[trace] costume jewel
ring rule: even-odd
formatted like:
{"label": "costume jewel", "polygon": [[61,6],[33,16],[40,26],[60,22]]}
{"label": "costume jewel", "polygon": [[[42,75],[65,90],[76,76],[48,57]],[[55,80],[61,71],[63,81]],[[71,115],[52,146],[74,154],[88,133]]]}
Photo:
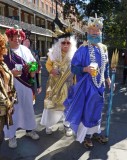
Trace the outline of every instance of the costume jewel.
{"label": "costume jewel", "polygon": [[[96,77],[92,77],[93,82],[97,88],[100,88],[102,84],[104,81],[104,74],[106,62],[105,54],[103,49],[100,45],[99,47],[101,56],[101,66],[99,70],[100,78],[99,83],[97,80],[97,75]],[[95,62],[96,64],[96,60],[94,48],[91,44],[88,44],[89,51],[90,55],[90,60],[91,62]]]}

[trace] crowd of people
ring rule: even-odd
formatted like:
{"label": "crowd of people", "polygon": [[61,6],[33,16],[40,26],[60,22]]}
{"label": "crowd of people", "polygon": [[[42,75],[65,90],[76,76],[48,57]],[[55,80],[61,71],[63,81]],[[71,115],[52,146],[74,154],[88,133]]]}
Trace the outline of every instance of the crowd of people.
{"label": "crowd of people", "polygon": [[[54,33],[56,40],[50,49],[47,55],[46,68],[49,73],[49,77],[47,82],[46,93],[44,101],[44,109],[42,115],[40,124],[46,127],[46,134],[52,134],[52,126],[61,121],[62,121],[65,129],[65,136],[71,136],[75,135],[77,141],[84,144],[85,148],[92,148],[94,145],[91,139],[94,139],[103,144],[107,142],[107,138],[101,134],[101,116],[104,103],[105,82],[107,82],[110,89],[111,82],[109,74],[109,66],[108,53],[106,45],[102,44],[102,38],[103,18],[90,17],[88,21],[88,25],[86,29],[87,33],[87,42],[82,44],[78,49],[76,38],[72,33],[72,28],[70,25],[64,32],[57,28]],[[0,86],[2,90],[0,94],[0,146],[4,138],[10,139],[8,144],[10,148],[17,148],[16,130],[21,129],[26,130],[26,135],[34,140],[39,140],[39,135],[35,132],[36,124],[33,103],[33,98],[36,92],[39,94],[41,91],[41,82],[39,82],[39,72],[41,67],[40,65],[39,58],[31,49],[31,42],[25,31],[16,27],[6,30],[5,35],[0,34]],[[6,48],[6,44],[8,41],[8,48]],[[37,86],[35,90],[35,81]]]}

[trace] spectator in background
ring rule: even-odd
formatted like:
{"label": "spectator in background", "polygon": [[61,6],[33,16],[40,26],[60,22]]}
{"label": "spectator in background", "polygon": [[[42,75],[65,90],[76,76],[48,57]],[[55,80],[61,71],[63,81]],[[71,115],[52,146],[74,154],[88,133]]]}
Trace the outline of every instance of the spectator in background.
{"label": "spectator in background", "polygon": [[34,50],[35,56],[37,56],[37,57],[40,61],[40,51],[38,50]]}
{"label": "spectator in background", "polygon": [[127,71],[127,51],[126,49],[124,53],[122,53],[122,57],[124,58],[124,63],[123,76],[123,85],[127,84],[126,83]]}

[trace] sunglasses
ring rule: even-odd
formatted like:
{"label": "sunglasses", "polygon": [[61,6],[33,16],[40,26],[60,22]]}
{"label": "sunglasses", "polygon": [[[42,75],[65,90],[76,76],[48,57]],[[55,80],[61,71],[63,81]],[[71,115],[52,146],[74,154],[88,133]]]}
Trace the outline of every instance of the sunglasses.
{"label": "sunglasses", "polygon": [[62,45],[66,45],[64,44],[70,45],[70,42],[61,42]]}

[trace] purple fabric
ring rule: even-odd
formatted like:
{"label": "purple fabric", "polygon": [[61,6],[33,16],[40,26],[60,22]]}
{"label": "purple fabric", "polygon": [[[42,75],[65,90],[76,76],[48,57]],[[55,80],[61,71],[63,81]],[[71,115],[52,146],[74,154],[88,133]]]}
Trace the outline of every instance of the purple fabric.
{"label": "purple fabric", "polygon": [[33,87],[29,82],[30,76],[27,72],[25,68],[26,63],[21,57],[16,54],[11,50],[10,51],[4,58],[4,61],[7,65],[10,70],[11,70],[15,68],[15,64],[22,64],[23,65],[22,74],[20,77],[15,77],[17,80],[21,82],[21,83],[27,87],[32,89],[33,91]]}

